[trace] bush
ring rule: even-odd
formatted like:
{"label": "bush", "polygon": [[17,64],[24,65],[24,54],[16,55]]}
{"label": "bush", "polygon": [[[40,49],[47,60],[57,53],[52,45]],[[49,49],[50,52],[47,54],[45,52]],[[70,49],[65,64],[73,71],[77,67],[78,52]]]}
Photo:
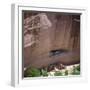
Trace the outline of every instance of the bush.
{"label": "bush", "polygon": [[35,68],[27,68],[24,73],[24,76],[27,77],[36,77],[41,76],[41,73],[39,69]]}
{"label": "bush", "polygon": [[48,76],[48,74],[47,70],[43,69],[41,69],[41,72],[42,76]]}
{"label": "bush", "polygon": [[72,75],[80,75],[80,65],[78,66],[75,67],[74,65],[73,68]]}
{"label": "bush", "polygon": [[65,70],[65,75],[68,75],[68,70]]}
{"label": "bush", "polygon": [[63,75],[62,72],[58,71],[57,70],[54,74],[54,76],[62,76]]}
{"label": "bush", "polygon": [[76,68],[79,72],[80,70],[80,66],[79,64]]}

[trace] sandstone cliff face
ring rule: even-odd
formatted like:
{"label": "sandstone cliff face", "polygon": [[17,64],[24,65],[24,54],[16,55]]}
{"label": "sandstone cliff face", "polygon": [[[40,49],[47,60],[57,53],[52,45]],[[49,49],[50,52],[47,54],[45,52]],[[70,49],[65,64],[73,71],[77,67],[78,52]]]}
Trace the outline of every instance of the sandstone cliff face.
{"label": "sandstone cliff face", "polygon": [[[30,66],[33,67],[37,67],[39,68],[48,65],[48,64],[60,61],[61,63],[66,64],[66,65],[80,62],[80,29],[80,24],[79,19],[80,21],[80,15],[69,15],[57,13],[35,13],[35,15],[29,15],[26,17],[24,12],[25,19],[24,17],[24,22],[27,21],[26,25],[25,23],[24,26],[24,32],[25,32],[24,37],[24,66],[26,67]],[[60,49],[66,50],[69,52],[54,56],[50,57],[50,51],[53,50],[57,50]],[[33,18],[32,22],[30,20],[33,16],[34,20]],[[30,26],[31,23],[33,23],[34,23],[33,26]],[[39,19],[34,19],[36,18],[38,18],[39,16]],[[26,43],[27,41],[28,43],[28,44]],[[25,28],[26,27],[27,25],[27,28]],[[36,23],[35,21],[36,20]]]}

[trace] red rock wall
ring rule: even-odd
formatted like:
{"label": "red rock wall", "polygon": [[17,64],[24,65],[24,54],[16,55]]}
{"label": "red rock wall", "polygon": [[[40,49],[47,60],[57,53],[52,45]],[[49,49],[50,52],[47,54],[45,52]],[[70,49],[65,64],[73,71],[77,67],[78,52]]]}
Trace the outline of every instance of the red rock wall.
{"label": "red rock wall", "polygon": [[[38,39],[39,41],[31,46],[26,48],[24,48],[24,66],[26,67],[28,66],[41,67],[45,65],[47,65],[53,62],[55,62],[55,58],[56,60],[57,61],[62,61],[62,59],[65,61],[66,60],[68,59],[72,61],[70,62],[69,60],[69,63],[74,62],[76,63],[74,59],[72,59],[72,56],[76,56],[76,61],[79,62],[80,58],[79,51],[80,45],[79,47],[80,43],[80,24],[79,22],[75,22],[74,19],[75,18],[71,15],[59,15],[55,14],[47,13],[47,15],[52,24],[52,26],[51,27],[47,29],[43,29],[41,28],[38,34]],[[59,57],[58,59],[53,57],[54,58],[50,58],[49,55],[50,50],[54,50],[56,49],[67,49],[69,51],[73,52],[73,55],[68,55],[67,53],[67,59],[66,58],[62,58],[63,57],[65,56],[60,57],[61,60],[59,60]],[[74,17],[76,18],[80,17],[78,16]],[[76,53],[74,53],[74,51],[75,49]],[[68,64],[68,63],[67,61],[66,64]],[[78,57],[77,55],[78,53]]]}

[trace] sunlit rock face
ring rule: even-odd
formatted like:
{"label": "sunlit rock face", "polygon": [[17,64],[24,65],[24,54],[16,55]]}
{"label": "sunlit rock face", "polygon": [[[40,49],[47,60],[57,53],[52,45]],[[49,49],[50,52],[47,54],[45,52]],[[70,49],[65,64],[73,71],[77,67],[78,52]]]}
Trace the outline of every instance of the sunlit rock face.
{"label": "sunlit rock face", "polygon": [[[30,46],[35,43],[37,42],[35,40],[37,40],[37,38],[35,39],[35,35],[37,37],[39,32],[41,28],[41,30],[46,30],[52,26],[52,24],[45,13],[42,13],[38,14],[34,16],[28,17],[25,19],[24,20],[24,47],[26,47]],[[37,35],[34,34],[37,33]]]}
{"label": "sunlit rock face", "polygon": [[51,21],[49,19],[45,13],[41,13],[40,16],[40,21],[42,29],[47,29],[51,27],[52,25]]}

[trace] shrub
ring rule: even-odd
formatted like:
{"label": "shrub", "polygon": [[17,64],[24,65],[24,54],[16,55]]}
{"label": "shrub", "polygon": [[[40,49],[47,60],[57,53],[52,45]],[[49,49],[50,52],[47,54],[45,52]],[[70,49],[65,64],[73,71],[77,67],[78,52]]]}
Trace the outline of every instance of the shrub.
{"label": "shrub", "polygon": [[47,70],[43,69],[41,69],[41,72],[42,76],[48,76],[48,74]]}
{"label": "shrub", "polygon": [[74,65],[73,68],[72,75],[80,75],[80,65],[78,66],[75,67]]}
{"label": "shrub", "polygon": [[65,70],[65,75],[68,75],[68,70]]}
{"label": "shrub", "polygon": [[63,75],[62,72],[58,71],[57,70],[54,74],[54,76],[62,76]]}
{"label": "shrub", "polygon": [[79,64],[76,68],[79,72],[80,70],[80,66]]}
{"label": "shrub", "polygon": [[24,76],[27,77],[36,77],[41,76],[41,73],[39,69],[35,68],[27,68],[24,73]]}

